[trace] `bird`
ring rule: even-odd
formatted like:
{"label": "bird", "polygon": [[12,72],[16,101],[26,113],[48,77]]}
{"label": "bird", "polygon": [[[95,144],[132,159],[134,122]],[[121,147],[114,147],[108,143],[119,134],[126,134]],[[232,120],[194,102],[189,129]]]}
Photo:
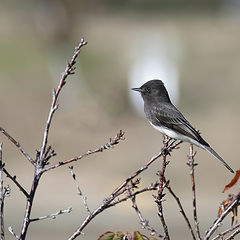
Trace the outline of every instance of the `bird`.
{"label": "bird", "polygon": [[180,140],[184,142],[188,142],[202,149],[206,150],[219,160],[230,172],[235,173],[230,166],[220,157],[200,135],[192,126],[186,119],[180,111],[173,105],[171,101],[168,93],[162,81],[157,79],[154,79],[144,83],[141,87],[137,88],[132,88],[131,90],[140,92],[144,102],[144,111],[147,118],[149,122],[152,126],[163,134],[171,138],[176,140]]}

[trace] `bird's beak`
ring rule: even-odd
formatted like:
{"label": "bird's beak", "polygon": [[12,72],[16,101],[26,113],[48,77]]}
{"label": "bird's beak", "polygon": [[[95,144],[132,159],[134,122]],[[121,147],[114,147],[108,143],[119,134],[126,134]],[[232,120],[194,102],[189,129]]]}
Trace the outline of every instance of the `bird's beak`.
{"label": "bird's beak", "polygon": [[141,92],[143,92],[143,89],[139,88],[131,88],[131,90]]}

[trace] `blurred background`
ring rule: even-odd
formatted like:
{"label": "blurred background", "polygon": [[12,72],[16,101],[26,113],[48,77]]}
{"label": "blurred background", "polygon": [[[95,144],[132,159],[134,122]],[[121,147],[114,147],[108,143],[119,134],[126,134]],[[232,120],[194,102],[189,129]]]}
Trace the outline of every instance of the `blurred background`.
{"label": "blurred background", "polygon": [[[138,87],[144,82],[153,78],[160,78],[165,82],[174,102],[190,122],[201,131],[202,135],[211,145],[229,164],[235,170],[239,168],[238,139],[240,116],[239,106],[240,98],[239,92],[240,58],[240,5],[238,0],[191,1],[187,0],[166,1],[162,0],[106,0],[102,1],[32,0],[2,0],[0,10],[0,92],[1,126],[14,136],[33,157],[41,145],[45,123],[50,108],[52,88],[56,86],[77,42],[83,37],[88,41],[88,45],[82,49],[77,62],[76,74],[69,77],[59,100],[60,106],[53,119],[49,142],[58,154],[52,161],[58,162],[104,144],[121,129],[126,132],[126,140],[111,150],[91,156],[73,164],[79,184],[87,198],[91,210],[95,209],[125,178],[134,172],[160,151],[162,144],[162,135],[153,129],[143,115],[142,102],[137,93],[129,91],[131,87]],[[60,168],[43,175],[34,202],[32,217],[46,215],[71,206],[73,210],[72,214],[62,215],[54,220],[46,220],[33,223],[28,231],[28,239],[65,239],[72,234],[86,216],[86,212],[78,195],[67,166]],[[207,152],[198,149],[196,160],[199,164],[196,170],[197,191],[200,227],[202,234],[208,228],[216,216],[219,203],[227,197],[228,193],[221,193],[224,187],[233,177],[220,163]],[[128,202],[108,210],[99,216],[85,229],[83,239],[96,239],[102,233],[108,231],[130,231],[139,230],[149,236],[149,232],[142,231],[136,214],[131,207],[132,203]],[[180,198],[191,220],[192,208],[191,186],[188,166],[186,165],[189,145],[185,143],[169,157],[170,163],[167,168],[166,175],[173,189]],[[6,164],[6,168],[29,190],[31,185],[33,174],[32,166],[25,160],[15,147],[1,135],[0,140],[3,144],[3,160]],[[20,232],[25,206],[25,198],[11,182],[4,178],[5,184],[11,184],[11,197],[6,199],[5,214],[5,227],[12,225],[16,233]],[[166,219],[172,239],[192,239],[173,198],[168,193],[164,202]],[[138,197],[137,201],[145,218],[162,233],[162,228],[157,214],[157,208],[151,193]],[[142,188],[157,180],[156,172],[160,166],[159,160],[141,176]],[[6,240],[13,238],[6,230]],[[224,226],[230,226],[230,218],[226,220]],[[229,192],[237,192],[237,187]]]}

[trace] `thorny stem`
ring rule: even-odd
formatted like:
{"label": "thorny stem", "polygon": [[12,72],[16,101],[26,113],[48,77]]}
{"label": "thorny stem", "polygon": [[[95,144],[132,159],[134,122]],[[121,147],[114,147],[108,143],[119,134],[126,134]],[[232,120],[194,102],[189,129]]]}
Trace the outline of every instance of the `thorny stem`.
{"label": "thorny stem", "polygon": [[158,206],[158,214],[159,216],[165,233],[164,240],[170,240],[168,229],[163,213],[163,208],[162,204],[163,198],[165,194],[163,194],[163,191],[165,187],[164,180],[164,176],[166,168],[167,163],[167,159],[166,158],[167,154],[166,150],[168,146],[169,141],[165,135],[163,141],[164,145],[163,150],[163,156],[162,154],[163,159],[162,163],[162,167],[160,171],[158,171],[159,179],[158,195],[155,201],[157,201],[156,202]]}
{"label": "thorny stem", "polygon": [[196,198],[195,181],[194,169],[197,164],[195,162],[194,164],[194,159],[195,153],[193,151],[193,146],[194,145],[190,144],[190,150],[188,160],[188,164],[190,168],[190,174],[192,186],[192,197],[193,203],[192,201],[193,207],[193,214],[195,229],[197,237],[197,239],[201,239],[200,233],[198,220],[197,213]]}

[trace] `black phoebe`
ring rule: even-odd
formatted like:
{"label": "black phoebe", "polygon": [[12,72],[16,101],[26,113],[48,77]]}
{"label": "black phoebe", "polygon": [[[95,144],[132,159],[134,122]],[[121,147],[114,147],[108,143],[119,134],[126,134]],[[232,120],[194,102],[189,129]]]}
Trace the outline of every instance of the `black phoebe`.
{"label": "black phoebe", "polygon": [[161,80],[151,80],[142,85],[140,88],[132,88],[132,90],[140,92],[142,97],[144,101],[144,111],[148,120],[152,126],[163,134],[164,134],[171,138],[183,141],[188,142],[206,150],[215,156],[219,160],[223,163],[225,167],[229,169],[233,174],[234,172],[230,167],[210,146],[191,125],[185,118],[177,108],[172,104],[167,91],[164,84]]}

